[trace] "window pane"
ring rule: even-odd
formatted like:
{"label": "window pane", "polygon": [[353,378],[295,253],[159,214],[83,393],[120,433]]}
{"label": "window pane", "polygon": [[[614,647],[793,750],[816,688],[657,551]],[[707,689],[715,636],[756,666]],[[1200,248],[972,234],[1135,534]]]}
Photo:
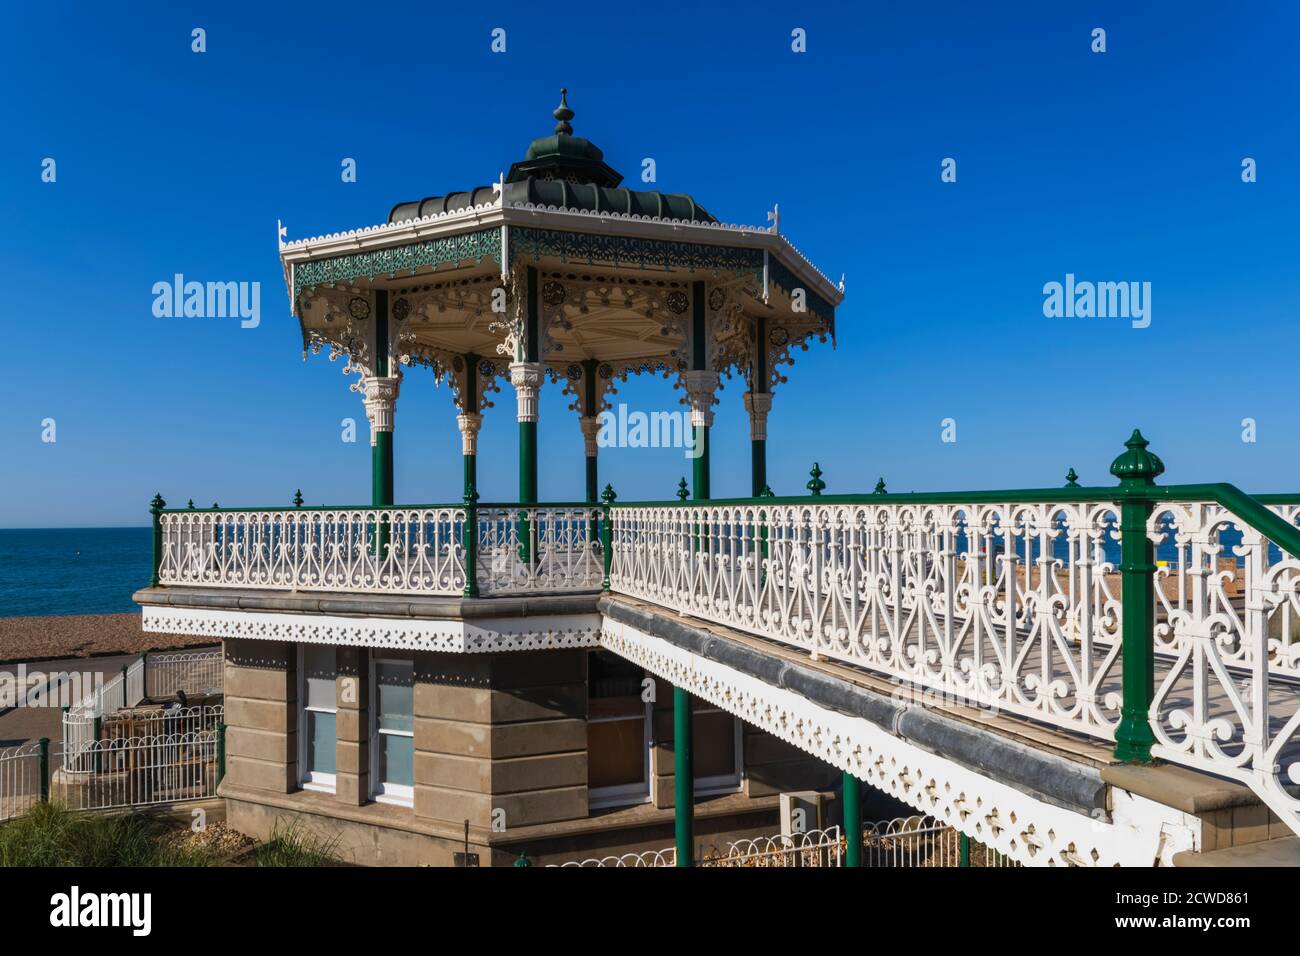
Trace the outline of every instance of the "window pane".
{"label": "window pane", "polygon": [[332,710],[336,709],[336,677],[335,648],[328,646],[307,645],[304,649],[304,681],[305,695],[304,706]]}
{"label": "window pane", "polygon": [[336,773],[336,719],[334,714],[309,711],[306,714],[309,725],[309,749],[308,756],[310,772],[332,774]]}
{"label": "window pane", "polygon": [[730,776],[736,774],[734,718],[730,714],[719,712],[693,714],[694,771],[696,778]]}
{"label": "window pane", "polygon": [[644,716],[635,719],[588,723],[588,757],[589,787],[596,788],[636,784],[645,782],[646,741],[644,737]]}
{"label": "window pane", "polygon": [[388,734],[380,734],[379,738],[380,748],[379,772],[382,783],[413,786],[413,737]]}
{"label": "window pane", "polygon": [[593,699],[612,697],[640,696],[642,692],[642,683],[646,675],[642,668],[607,651],[600,650],[592,652],[589,657],[589,696]]}
{"label": "window pane", "polygon": [[377,726],[382,730],[413,732],[413,664],[409,662],[376,662],[376,702]]}

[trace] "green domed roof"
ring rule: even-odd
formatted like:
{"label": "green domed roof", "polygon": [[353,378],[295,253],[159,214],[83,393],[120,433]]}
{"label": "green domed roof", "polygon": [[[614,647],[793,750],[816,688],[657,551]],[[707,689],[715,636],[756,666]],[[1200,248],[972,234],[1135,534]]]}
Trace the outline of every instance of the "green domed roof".
{"label": "green domed roof", "polygon": [[[524,158],[511,166],[500,198],[508,204],[525,204],[595,212],[608,212],[640,217],[711,223],[718,221],[689,195],[630,190],[619,186],[623,176],[604,162],[603,152],[588,140],[573,136],[570,120],[575,116],[567,103],[567,90],[561,89],[562,101],[553,113],[557,121],[554,134],[532,141]],[[387,220],[392,223],[439,215],[494,202],[495,188],[484,184],[474,189],[399,203],[391,209]]]}
{"label": "green domed roof", "polygon": [[530,176],[543,179],[563,179],[575,184],[615,187],[623,180],[622,175],[604,162],[603,152],[587,139],[573,136],[570,121],[575,114],[567,103],[567,89],[561,89],[561,104],[552,112],[557,122],[553,135],[536,139],[530,145],[524,159],[512,165],[506,180],[512,182],[521,181]]}

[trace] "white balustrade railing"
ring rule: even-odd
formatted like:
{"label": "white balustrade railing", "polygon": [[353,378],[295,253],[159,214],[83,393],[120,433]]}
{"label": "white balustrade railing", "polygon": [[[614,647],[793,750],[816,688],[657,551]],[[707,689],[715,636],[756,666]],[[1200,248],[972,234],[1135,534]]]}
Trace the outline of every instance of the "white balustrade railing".
{"label": "white balustrade railing", "polygon": [[161,514],[162,548],[159,564],[159,583],[171,585],[344,592],[458,594],[464,590],[464,572],[461,548],[463,509],[453,507],[370,509],[307,509],[255,511],[194,511],[168,512]]}
{"label": "white balustrade railing", "polygon": [[806,649],[810,654],[857,664],[960,703],[1000,709],[1111,740],[1119,717],[1120,602],[1113,568],[1105,559],[1106,544],[1117,540],[1117,507],[1111,504],[759,504],[614,507],[611,590]]}
{"label": "white balustrade railing", "polygon": [[476,509],[478,530],[477,576],[480,594],[547,593],[600,590],[603,579],[603,557],[598,532],[601,511],[598,507],[480,506]]}
{"label": "white balustrade railing", "polygon": [[[306,509],[255,511],[179,511],[160,514],[161,546],[159,584],[254,589],[446,595],[461,595],[465,591],[464,507],[448,506],[368,509]],[[600,589],[604,566],[597,531],[599,509],[593,506],[483,506],[476,507],[477,580],[480,594],[559,592]]]}
{"label": "white balustrade railing", "polygon": [[[1150,719],[1158,741],[1152,755],[1247,783],[1281,819],[1300,832],[1300,800],[1295,798],[1300,775],[1300,560],[1274,546],[1265,536],[1215,501],[1159,504],[1147,529],[1154,542],[1172,541],[1177,558],[1158,572],[1156,645],[1169,663],[1159,670]],[[1296,525],[1300,507],[1285,504],[1271,509],[1288,522]]]}

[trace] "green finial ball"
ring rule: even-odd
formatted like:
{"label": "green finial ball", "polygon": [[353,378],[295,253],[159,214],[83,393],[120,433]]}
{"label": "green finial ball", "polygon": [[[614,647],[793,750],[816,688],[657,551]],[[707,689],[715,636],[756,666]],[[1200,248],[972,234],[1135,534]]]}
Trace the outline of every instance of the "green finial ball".
{"label": "green finial ball", "polygon": [[882,476],[875,485],[874,493],[878,495],[883,495],[887,494],[885,481]]}
{"label": "green finial ball", "polygon": [[188,499],[187,508],[190,510],[194,510],[196,507],[194,502],[192,498]]}
{"label": "green finial ball", "polygon": [[679,500],[684,501],[688,498],[689,494],[688,486],[685,478],[682,477],[677,488],[676,495]]}
{"label": "green finial ball", "polygon": [[554,132],[558,134],[572,135],[573,129],[569,121],[576,115],[567,103],[567,88],[561,88],[561,94],[562,98],[559,106],[553,111],[553,115],[557,122]]}
{"label": "green finial ball", "polygon": [[1067,487],[1079,487],[1078,482],[1078,476],[1073,468],[1071,467],[1068,472],[1067,477]]}
{"label": "green finial ball", "polygon": [[826,483],[821,479],[822,471],[816,461],[810,473],[812,479],[806,483],[806,487],[812,496],[820,496],[821,492],[825,489]]}
{"label": "green finial ball", "polygon": [[1125,444],[1127,450],[1115,459],[1110,468],[1110,473],[1121,480],[1121,484],[1154,484],[1154,479],[1165,471],[1165,465],[1158,456],[1148,451],[1149,442],[1144,438],[1138,429],[1134,429],[1133,433]]}
{"label": "green finial ball", "polygon": [[212,507],[213,510],[220,510],[220,507],[218,503],[214,501]]}
{"label": "green finial ball", "polygon": [[601,501],[607,505],[612,504],[618,497],[609,483],[601,494]]}
{"label": "green finial ball", "polygon": [[297,489],[292,500],[295,507],[302,507],[304,500],[301,489]]}
{"label": "green finial ball", "polygon": [[775,497],[775,495],[769,484],[765,484],[761,492],[760,493],[760,497],[764,497],[769,498]]}
{"label": "green finial ball", "polygon": [[531,867],[531,863],[525,853],[521,852],[519,856],[514,863],[513,866],[519,868]]}
{"label": "green finial ball", "polygon": [[155,495],[150,504],[150,509],[151,513],[156,515],[166,507],[166,503],[160,494],[155,494]]}

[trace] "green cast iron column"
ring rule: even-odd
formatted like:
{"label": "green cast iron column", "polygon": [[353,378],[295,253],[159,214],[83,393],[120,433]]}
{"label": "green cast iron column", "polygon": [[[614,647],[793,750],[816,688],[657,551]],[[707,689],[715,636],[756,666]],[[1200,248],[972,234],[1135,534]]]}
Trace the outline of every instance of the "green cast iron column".
{"label": "green cast iron column", "polygon": [[756,497],[761,495],[767,483],[766,428],[767,415],[771,401],[767,348],[767,317],[759,316],[756,322],[756,333],[753,380],[751,384],[753,391],[746,396],[746,403],[751,419],[751,496]]}
{"label": "green cast iron column", "polygon": [[[694,775],[692,747],[693,722],[692,699],[688,690],[674,686],[674,736],[675,826],[677,866],[693,866],[693,821]],[[692,284],[692,371],[707,370],[707,343],[705,282],[697,281]],[[693,461],[692,472],[693,498],[698,501],[710,499],[709,425],[703,423],[692,425],[698,455]],[[705,421],[711,412],[707,407]]]}
{"label": "green cast iron column", "polygon": [[[477,430],[471,419],[461,428],[473,430],[473,442],[463,432],[462,436],[463,456],[464,498],[477,497],[477,484],[476,453]],[[465,386],[462,400],[465,406],[461,411],[462,417],[469,419],[479,413],[478,386],[477,380],[479,356],[473,353],[468,353],[462,357],[465,364]]]}
{"label": "green cast iron column", "polygon": [[1164,472],[1164,464],[1156,455],[1147,451],[1147,441],[1136,428],[1125,445],[1127,450],[1112,463],[1110,473],[1120,479],[1121,564],[1122,640],[1122,701],[1121,720],[1116,732],[1115,757],[1127,763],[1149,763],[1155,738],[1150,723],[1149,710],[1154,694],[1154,635],[1155,613],[1154,576],[1154,547],[1147,533],[1147,524],[1153,510],[1153,501],[1149,492],[1155,478]]}
{"label": "green cast iron column", "polygon": [[[394,503],[393,466],[393,436],[391,431],[376,431],[376,440],[372,450],[372,505],[376,507],[388,506]],[[376,376],[388,377],[390,373],[388,347],[389,334],[388,321],[388,294],[386,290],[377,290],[375,294],[375,336]]]}
{"label": "green cast iron column", "polygon": [[862,867],[863,836],[861,801],[861,784],[857,777],[845,771],[842,778],[844,827],[846,842],[845,865],[849,867]]}
{"label": "green cast iron column", "polygon": [[[705,286],[704,281],[694,281],[692,285],[692,371],[703,371],[707,369],[707,340]],[[710,499],[710,467],[709,424],[694,424],[693,434],[697,456],[693,461],[692,473],[693,485],[693,499],[698,500]],[[711,411],[705,408],[706,416],[711,418]]]}
{"label": "green cast iron column", "polygon": [[[522,345],[516,352],[516,361],[511,367],[511,375],[518,403],[519,447],[519,504],[524,505],[537,504],[538,490],[537,414],[541,381],[539,357],[539,294],[537,269],[529,267],[526,271],[525,313]],[[528,509],[520,509],[516,529],[519,559],[526,563],[532,561],[531,530]]]}
{"label": "green cast iron column", "polygon": [[693,428],[694,438],[698,455],[693,461],[692,472],[693,500],[706,500],[710,498],[709,425],[698,425]]}
{"label": "green cast iron column", "polygon": [[676,862],[679,867],[693,866],[693,810],[694,784],[692,742],[693,725],[692,702],[690,693],[681,687],[674,687],[674,794]]}
{"label": "green cast iron column", "polygon": [[[535,418],[531,421],[520,421],[519,426],[519,482],[521,503],[536,503],[538,483],[537,422]],[[539,363],[539,304],[538,271],[530,266],[526,276],[526,315],[524,361],[531,363]]]}
{"label": "green cast iron column", "polygon": [[[390,429],[380,430],[378,420],[371,423],[372,433],[372,508],[390,507],[394,502],[393,459],[393,435]],[[389,353],[388,294],[386,290],[376,290],[374,307],[375,327],[374,349],[376,378],[385,379],[390,375]],[[391,529],[387,522],[379,522],[375,529],[375,555],[381,559],[386,555]]]}
{"label": "green cast iron column", "polygon": [[[582,363],[584,372],[583,417],[594,420],[597,415],[597,360],[589,359]],[[598,458],[594,439],[588,442],[584,432],[586,502],[594,504],[598,501],[599,488],[598,483]]]}

